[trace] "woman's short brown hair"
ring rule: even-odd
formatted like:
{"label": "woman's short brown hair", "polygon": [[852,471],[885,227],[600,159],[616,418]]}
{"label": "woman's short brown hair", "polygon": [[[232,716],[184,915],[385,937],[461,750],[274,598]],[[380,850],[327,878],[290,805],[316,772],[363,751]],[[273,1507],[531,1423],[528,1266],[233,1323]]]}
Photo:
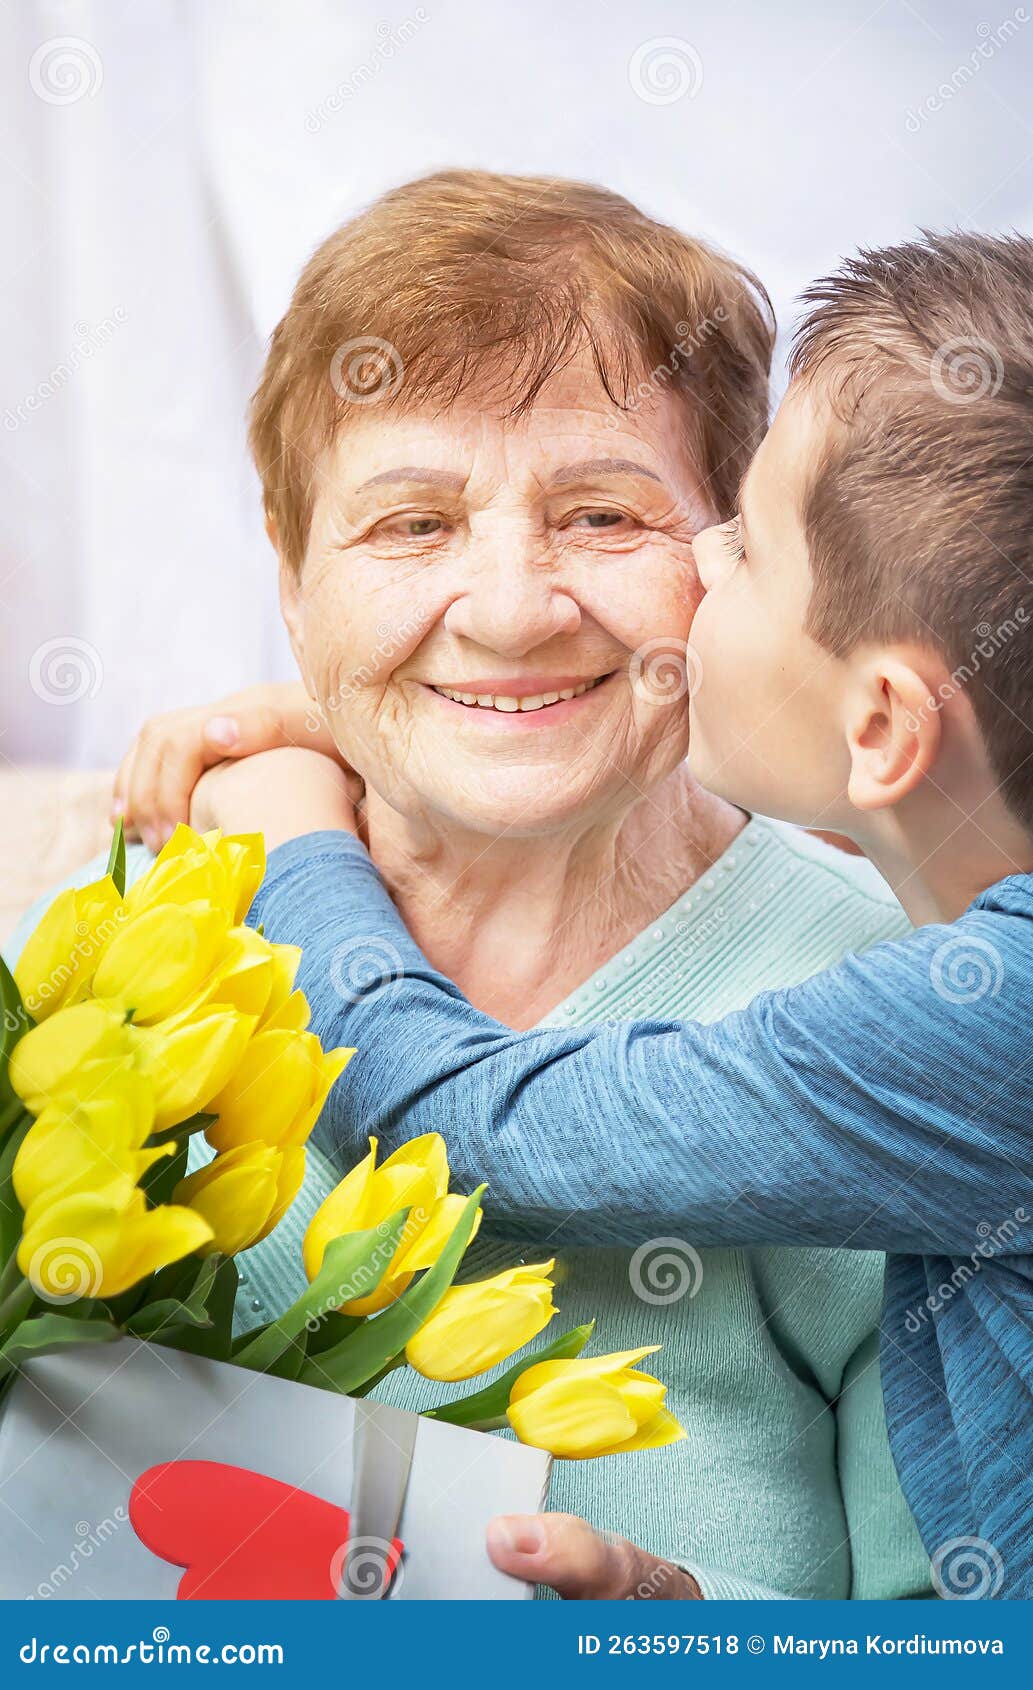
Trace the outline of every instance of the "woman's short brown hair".
{"label": "woman's short brown hair", "polygon": [[616,407],[625,412],[665,388],[684,399],[688,446],[717,516],[729,515],[744,471],[767,426],[774,320],[768,295],[750,271],[702,242],[652,220],[622,197],[599,186],[554,178],[518,177],[474,171],[447,171],[428,176],[389,192],[326,239],[303,270],[287,312],[275,331],[251,416],[251,445],[282,554],[296,568],[303,557],[312,510],[314,461],[362,404],[447,407],[469,389],[510,417],[528,410],[547,377],[588,344],[603,386]]}

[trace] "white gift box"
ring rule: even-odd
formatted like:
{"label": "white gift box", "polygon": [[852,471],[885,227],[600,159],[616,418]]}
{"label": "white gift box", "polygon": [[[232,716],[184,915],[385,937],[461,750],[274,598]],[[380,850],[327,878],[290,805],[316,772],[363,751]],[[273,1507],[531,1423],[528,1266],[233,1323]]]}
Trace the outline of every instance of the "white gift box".
{"label": "white gift box", "polygon": [[[389,1600],[527,1598],[532,1590],[495,1569],[485,1549],[485,1527],[495,1514],[537,1512],[545,1505],[550,1459],[545,1453],[511,1441],[132,1339],[66,1349],[28,1362],[0,1410],[0,1498],[5,1510],[0,1542],[0,1598],[58,1597],[62,1599],[383,1595]],[[401,1539],[400,1558],[388,1585],[387,1541]]]}

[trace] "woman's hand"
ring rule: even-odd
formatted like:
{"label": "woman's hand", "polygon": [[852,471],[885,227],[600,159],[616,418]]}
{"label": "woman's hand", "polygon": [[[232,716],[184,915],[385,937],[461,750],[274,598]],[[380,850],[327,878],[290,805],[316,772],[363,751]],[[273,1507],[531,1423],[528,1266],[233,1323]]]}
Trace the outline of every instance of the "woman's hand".
{"label": "woman's hand", "polygon": [[291,838],[327,829],[358,833],[351,791],[351,776],[336,759],[308,750],[286,748],[257,754],[236,762],[224,762],[204,773],[194,788],[189,811],[190,824],[201,831],[217,827],[228,833],[263,832],[267,851]]}
{"label": "woman's hand", "polygon": [[599,1534],[583,1520],[568,1515],[548,1513],[539,1515],[498,1517],[488,1526],[487,1545],[492,1562],[502,1571],[530,1583],[546,1585],[568,1600],[644,1599],[703,1599],[698,1584],[687,1572],[622,1539]]}
{"label": "woman's hand", "polygon": [[[136,830],[153,851],[159,849],[179,822],[187,821],[192,792],[204,772],[216,764],[291,745],[336,759],[336,749],[327,727],[300,682],[257,686],[228,695],[214,704],[168,712],[145,722],[115,776],[112,817],[122,814],[127,830]],[[361,794],[359,782],[353,796]]]}

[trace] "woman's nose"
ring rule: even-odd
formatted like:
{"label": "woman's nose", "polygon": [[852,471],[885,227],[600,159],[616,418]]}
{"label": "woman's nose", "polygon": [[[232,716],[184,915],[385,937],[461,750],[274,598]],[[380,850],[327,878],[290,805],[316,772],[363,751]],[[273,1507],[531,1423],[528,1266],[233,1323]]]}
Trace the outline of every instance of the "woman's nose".
{"label": "woman's nose", "polygon": [[490,571],[479,572],[462,595],[453,601],[444,615],[444,626],[449,633],[472,641],[503,656],[521,657],[557,635],[573,633],[581,623],[581,612],[576,601],[548,570],[510,561]]}

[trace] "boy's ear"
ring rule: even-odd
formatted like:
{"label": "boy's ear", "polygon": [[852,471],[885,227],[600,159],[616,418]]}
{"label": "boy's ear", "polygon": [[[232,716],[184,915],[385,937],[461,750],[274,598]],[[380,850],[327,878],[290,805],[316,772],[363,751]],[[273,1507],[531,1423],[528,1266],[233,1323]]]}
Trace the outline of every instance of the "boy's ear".
{"label": "boy's ear", "polygon": [[846,725],[851,764],[847,798],[857,810],[868,812],[893,806],[909,795],[931,771],[939,754],[942,729],[940,711],[928,676],[898,654],[882,651],[860,662]]}

